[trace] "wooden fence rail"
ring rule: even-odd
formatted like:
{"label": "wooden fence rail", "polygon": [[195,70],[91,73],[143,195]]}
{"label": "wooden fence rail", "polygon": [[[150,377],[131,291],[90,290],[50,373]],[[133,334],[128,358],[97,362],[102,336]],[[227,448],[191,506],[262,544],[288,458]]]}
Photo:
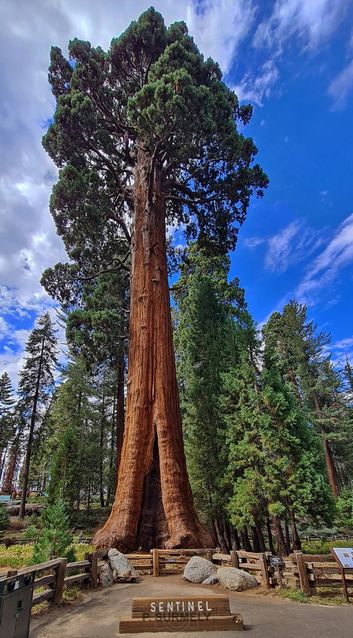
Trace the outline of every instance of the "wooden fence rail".
{"label": "wooden fence rail", "polygon": [[[143,574],[150,574],[157,577],[172,574],[182,574],[186,564],[192,555],[196,555],[204,557],[221,566],[234,566],[253,574],[262,585],[268,589],[277,586],[288,586],[301,589],[306,595],[311,596],[321,587],[342,588],[342,576],[339,568],[332,555],[310,555],[297,552],[285,558],[278,566],[269,552],[259,553],[232,550],[230,554],[221,553],[211,549],[185,550],[174,550],[154,549],[149,552],[125,554],[132,565]],[[9,591],[15,587],[16,579],[27,576],[34,579],[33,605],[46,601],[52,601],[57,604],[62,603],[65,588],[75,585],[96,588],[99,584],[99,562],[107,559],[109,550],[105,549],[86,554],[85,560],[68,563],[65,558],[54,559],[45,563],[17,570],[11,570],[0,576],[1,583],[5,583]],[[353,587],[353,573],[346,576],[347,587]]]}
{"label": "wooden fence rail", "polygon": [[39,591],[33,595],[32,606],[45,601],[53,601],[57,604],[61,604],[63,600],[63,593],[65,588],[77,584],[88,587],[91,583],[92,561],[88,560],[67,563],[67,558],[58,558],[47,562],[18,570],[10,570],[4,575],[0,576],[1,583],[5,585],[7,590],[10,591],[16,586],[16,582],[23,577],[34,578],[33,586],[34,592]]}

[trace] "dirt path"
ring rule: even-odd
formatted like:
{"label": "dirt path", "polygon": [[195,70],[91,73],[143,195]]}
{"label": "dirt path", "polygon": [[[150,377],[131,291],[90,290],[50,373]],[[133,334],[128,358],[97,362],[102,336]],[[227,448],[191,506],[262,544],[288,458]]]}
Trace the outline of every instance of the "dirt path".
{"label": "dirt path", "polygon": [[[132,597],[157,596],[199,595],[207,593],[225,593],[218,586],[205,587],[185,583],[179,575],[159,578],[145,577],[141,583],[130,585],[116,585],[107,589],[86,594],[83,604],[54,611],[45,616],[32,620],[30,638],[114,638],[118,636],[119,616],[130,615]],[[241,594],[229,592],[232,612],[241,612],[245,622],[248,636],[252,638],[353,638],[353,606],[326,607],[319,605],[307,605],[268,596]],[[178,633],[185,638],[225,638],[234,634],[229,632]],[[151,634],[144,633],[145,638],[153,637],[168,638],[172,635],[167,633]]]}

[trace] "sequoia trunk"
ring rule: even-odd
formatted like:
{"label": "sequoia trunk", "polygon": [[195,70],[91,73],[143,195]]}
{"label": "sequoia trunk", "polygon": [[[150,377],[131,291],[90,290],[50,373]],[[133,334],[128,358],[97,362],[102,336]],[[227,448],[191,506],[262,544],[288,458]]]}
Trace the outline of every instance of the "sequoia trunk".
{"label": "sequoia trunk", "polygon": [[134,221],[132,244],[131,300],[126,416],[124,437],[115,501],[109,518],[105,525],[96,535],[94,541],[99,546],[115,546],[123,552],[138,548],[149,548],[153,543],[165,544],[168,548],[210,546],[211,538],[200,524],[195,511],[185,461],[172,335],[166,251],[165,208],[162,167],[140,146],[135,173]]}

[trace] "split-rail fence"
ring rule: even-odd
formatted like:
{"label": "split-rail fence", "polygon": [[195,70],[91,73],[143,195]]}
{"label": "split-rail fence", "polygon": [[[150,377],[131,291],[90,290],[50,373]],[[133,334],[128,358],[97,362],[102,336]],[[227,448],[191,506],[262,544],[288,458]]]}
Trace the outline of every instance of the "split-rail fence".
{"label": "split-rail fence", "polygon": [[[296,552],[277,564],[269,552],[259,553],[234,550],[227,554],[221,553],[212,549],[181,549],[175,550],[153,549],[149,552],[127,554],[126,556],[134,567],[142,574],[158,577],[174,574],[181,574],[190,557],[194,555],[202,556],[219,565],[237,567],[255,575],[259,583],[268,589],[278,586],[283,586],[301,589],[308,596],[315,594],[318,588],[326,587],[333,588],[342,588],[342,576],[339,568],[332,555],[311,555]],[[97,588],[99,584],[99,561],[107,560],[108,550],[97,550],[86,554],[85,560],[70,563],[64,558],[59,558],[40,564],[18,570],[10,570],[0,575],[0,580],[9,592],[15,586],[16,580],[20,576],[34,581],[33,606],[48,600],[58,605],[63,602],[64,589],[76,584],[81,588]],[[353,587],[353,575],[346,575],[347,587]]]}

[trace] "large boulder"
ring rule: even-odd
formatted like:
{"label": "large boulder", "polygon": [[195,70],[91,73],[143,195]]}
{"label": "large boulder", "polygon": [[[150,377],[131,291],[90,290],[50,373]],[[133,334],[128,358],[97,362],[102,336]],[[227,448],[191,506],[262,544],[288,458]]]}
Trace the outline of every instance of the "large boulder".
{"label": "large boulder", "polygon": [[109,550],[108,555],[108,560],[113,574],[114,582],[131,582],[139,580],[140,576],[137,570],[131,565],[126,557],[120,552],[114,548]]}
{"label": "large boulder", "polygon": [[250,574],[243,570],[233,567],[219,567],[217,571],[217,577],[221,585],[232,591],[244,591],[256,587],[258,584],[256,578]]}
{"label": "large boulder", "polygon": [[112,570],[107,562],[102,562],[98,564],[98,578],[100,583],[103,587],[107,587],[112,586],[114,581],[113,576]]}
{"label": "large boulder", "polygon": [[217,570],[217,566],[208,560],[204,558],[197,556],[193,556],[188,562],[185,567],[184,571],[183,578],[193,583],[203,583],[206,579],[215,574]]}

